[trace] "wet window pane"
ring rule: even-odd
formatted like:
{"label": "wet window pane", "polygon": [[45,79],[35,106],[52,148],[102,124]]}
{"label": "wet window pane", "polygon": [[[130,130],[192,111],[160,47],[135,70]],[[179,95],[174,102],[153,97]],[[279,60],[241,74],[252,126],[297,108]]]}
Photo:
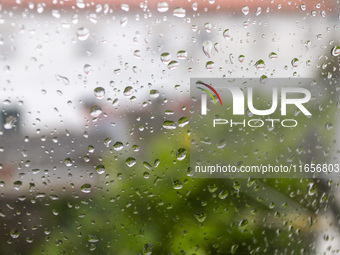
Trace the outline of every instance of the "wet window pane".
{"label": "wet window pane", "polygon": [[339,222],[340,212],[338,181],[340,174],[339,147],[339,68],[340,42],[338,1],[199,1],[115,1],[59,0],[47,1],[5,0],[0,3],[0,227],[0,254],[301,254],[338,254],[340,247]]}

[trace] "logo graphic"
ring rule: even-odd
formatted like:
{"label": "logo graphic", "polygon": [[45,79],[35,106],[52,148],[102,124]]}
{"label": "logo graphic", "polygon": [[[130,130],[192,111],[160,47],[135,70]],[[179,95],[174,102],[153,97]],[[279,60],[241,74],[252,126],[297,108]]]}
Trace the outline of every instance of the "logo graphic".
{"label": "logo graphic", "polygon": [[[202,94],[201,97],[201,103],[202,101],[201,108],[201,113],[202,115],[206,115],[207,113],[207,103],[206,94]],[[218,93],[212,86],[207,84],[200,81],[199,81],[195,84],[198,85],[202,85],[210,89],[217,97],[219,101],[221,106],[222,106],[222,101]],[[209,90],[200,87],[196,87],[199,89],[207,93],[211,97],[214,102],[215,106],[217,103],[214,97]]]}

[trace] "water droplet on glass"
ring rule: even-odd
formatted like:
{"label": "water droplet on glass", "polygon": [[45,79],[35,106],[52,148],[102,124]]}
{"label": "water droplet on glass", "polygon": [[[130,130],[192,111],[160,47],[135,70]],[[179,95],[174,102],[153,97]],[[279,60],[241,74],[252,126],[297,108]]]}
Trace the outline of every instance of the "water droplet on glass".
{"label": "water droplet on glass", "polygon": [[199,10],[198,9],[198,3],[196,2],[195,1],[192,5],[192,9],[195,11]]}
{"label": "water droplet on glass", "polygon": [[333,129],[333,124],[329,122],[328,121],[325,125],[325,127],[328,131],[329,130]]}
{"label": "water droplet on glass", "polygon": [[140,50],[135,50],[133,54],[138,60],[141,56],[141,54]]}
{"label": "water droplet on glass", "polygon": [[91,71],[91,66],[89,64],[85,64],[84,66],[84,70],[83,68],[85,74],[88,75]]}
{"label": "water droplet on glass", "polygon": [[245,228],[248,224],[248,220],[247,219],[243,219],[241,220],[240,220],[238,225],[240,229],[241,228]]}
{"label": "water droplet on glass", "polygon": [[242,6],[242,11],[244,15],[248,15],[249,11],[249,7],[248,6],[244,6],[243,8]]}
{"label": "water droplet on glass", "polygon": [[340,54],[340,47],[338,46],[334,46],[332,49],[331,54],[334,56],[339,56]]}
{"label": "water droplet on glass", "polygon": [[181,50],[177,52],[177,58],[180,59],[186,59],[187,57],[187,51],[183,50]]}
{"label": "water droplet on glass", "polygon": [[85,5],[84,0],[77,0],[76,3],[77,7],[83,9],[81,8],[85,8]]}
{"label": "water droplet on glass", "polygon": [[73,164],[71,159],[70,158],[66,158],[64,161],[65,165],[68,167],[72,166],[72,164]]}
{"label": "water droplet on glass", "polygon": [[131,96],[133,92],[133,88],[130,86],[128,86],[124,89],[123,94],[124,96],[129,97]]}
{"label": "water droplet on glass", "polygon": [[105,94],[105,89],[101,87],[98,87],[94,89],[94,93],[97,99],[101,99],[104,98]]}
{"label": "water droplet on glass", "polygon": [[230,31],[229,29],[225,29],[223,33],[223,37],[226,39],[230,39],[231,38]]}
{"label": "water droplet on glass", "polygon": [[306,4],[302,3],[300,6],[301,10],[305,11],[306,9]]}
{"label": "water droplet on glass", "polygon": [[22,182],[20,181],[15,181],[13,184],[15,190],[20,190],[21,186],[22,186]]}
{"label": "water droplet on glass", "polygon": [[277,54],[275,52],[271,52],[269,55],[269,57],[271,60],[275,60],[277,58]]}
{"label": "water droplet on glass", "polygon": [[188,118],[186,117],[181,117],[178,121],[178,125],[179,127],[183,127],[187,125],[189,122]]}
{"label": "water droplet on glass", "polygon": [[118,141],[113,145],[114,150],[119,151],[123,149],[123,147],[124,147],[122,142]]}
{"label": "water droplet on glass", "polygon": [[128,157],[126,160],[126,164],[130,167],[134,166],[136,163],[136,159],[132,157]]}
{"label": "water droplet on glass", "polygon": [[256,11],[256,16],[260,15],[262,11],[262,8],[260,7],[258,7]]}
{"label": "water droplet on glass", "polygon": [[214,46],[215,51],[218,52],[219,52],[220,46],[219,48],[219,43],[215,43]]}
{"label": "water droplet on glass", "polygon": [[210,41],[205,41],[203,44],[202,48],[205,55],[206,55],[209,59],[211,55],[211,51],[213,47],[213,43]]}
{"label": "water droplet on glass", "polygon": [[91,105],[90,111],[90,115],[95,118],[99,116],[102,112],[102,111],[101,107],[97,105],[93,105],[92,107]]}
{"label": "water droplet on glass", "polygon": [[69,85],[69,79],[66,77],[60,75],[56,75],[56,79],[59,81],[62,81],[64,85]]}
{"label": "water droplet on glass", "polygon": [[300,61],[296,58],[294,58],[291,62],[292,66],[295,68],[299,67],[298,66],[298,61]]}
{"label": "water droplet on glass", "polygon": [[226,143],[227,145],[226,140],[222,139],[220,140],[216,143],[217,148],[219,149],[223,149],[226,145]]}
{"label": "water droplet on glass", "polygon": [[176,156],[177,160],[181,161],[185,159],[187,152],[184,148],[181,148],[177,151]]}
{"label": "water droplet on glass", "polygon": [[88,242],[93,243],[94,243],[99,241],[99,237],[92,235],[88,235]]}
{"label": "water droplet on glass", "polygon": [[150,93],[150,97],[154,99],[159,97],[159,91],[157,90],[151,90]]}
{"label": "water droplet on glass", "polygon": [[5,120],[5,121],[4,125],[3,125],[5,129],[11,129],[16,126],[15,125],[15,124],[17,120],[18,119],[14,116],[8,116]]}
{"label": "water droplet on glass", "polygon": [[238,59],[241,64],[245,59],[245,56],[243,55],[239,55]]}
{"label": "water droplet on glass", "polygon": [[14,229],[10,231],[10,236],[15,239],[19,237],[20,236],[20,232],[18,230]]}
{"label": "water droplet on glass", "polygon": [[315,195],[317,191],[317,185],[316,187],[315,183],[309,183],[308,186],[307,191],[308,189],[308,195],[311,196]]}
{"label": "water droplet on glass", "polygon": [[169,6],[167,2],[159,2],[157,6],[157,10],[162,13],[163,12],[167,12],[169,8]]}
{"label": "water droplet on glass", "polygon": [[204,24],[205,29],[207,33],[210,33],[212,30],[212,24],[208,22]]}
{"label": "water droplet on glass", "polygon": [[80,188],[80,190],[84,193],[90,193],[91,191],[91,184],[87,183],[85,184],[83,184]]}
{"label": "water droplet on glass", "polygon": [[186,14],[186,10],[185,9],[181,7],[178,7],[174,9],[173,12],[173,16],[180,18],[184,18]]}
{"label": "water droplet on glass", "polygon": [[175,180],[173,183],[173,188],[176,189],[180,189],[184,186],[183,185],[179,180]]}
{"label": "water droplet on glass", "polygon": [[122,19],[121,17],[120,23],[122,27],[125,27],[126,26],[128,22],[128,18],[127,17],[123,17]]}
{"label": "water droplet on glass", "polygon": [[202,212],[198,212],[200,213],[196,213],[194,216],[197,221],[202,223],[203,222],[204,222],[207,216],[206,213]]}
{"label": "water droplet on glass", "polygon": [[176,125],[175,125],[174,121],[173,121],[168,120],[164,121],[162,126],[166,129],[176,129]]}
{"label": "water droplet on glass", "polygon": [[259,60],[255,63],[255,68],[258,70],[264,70],[265,68],[265,62],[261,59]]}
{"label": "water droplet on glass", "polygon": [[83,27],[79,28],[78,27],[76,34],[77,34],[77,38],[81,41],[83,41],[87,40],[90,34],[89,30],[87,28]]}
{"label": "water droplet on glass", "polygon": [[129,10],[129,5],[127,4],[121,4],[121,9],[124,11],[128,12]]}
{"label": "water droplet on glass", "polygon": [[171,61],[168,65],[168,69],[171,70],[175,69],[179,67],[179,63],[176,61],[175,60]]}
{"label": "water droplet on glass", "polygon": [[52,16],[56,18],[60,18],[61,16],[59,10],[52,10]]}
{"label": "water droplet on glass", "polygon": [[104,165],[98,165],[96,168],[96,170],[98,174],[102,174],[105,173],[105,169]]}
{"label": "water droplet on glass", "polygon": [[211,70],[214,68],[214,62],[212,61],[208,61],[206,64],[206,69]]}
{"label": "water droplet on glass", "polygon": [[171,55],[167,52],[165,52],[161,54],[160,57],[161,61],[164,63],[169,63],[171,59]]}

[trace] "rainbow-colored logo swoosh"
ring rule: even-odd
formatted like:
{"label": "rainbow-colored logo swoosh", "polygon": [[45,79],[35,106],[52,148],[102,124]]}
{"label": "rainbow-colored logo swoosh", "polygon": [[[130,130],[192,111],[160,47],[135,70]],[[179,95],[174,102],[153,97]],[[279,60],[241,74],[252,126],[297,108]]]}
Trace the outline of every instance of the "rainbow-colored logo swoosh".
{"label": "rainbow-colored logo swoosh", "polygon": [[[200,81],[196,82],[196,85],[202,85],[210,89],[217,97],[222,107],[222,102],[220,97],[217,91],[211,86],[207,84]],[[209,90],[199,87],[196,87],[199,89],[207,93],[213,100],[216,106],[217,103],[213,95]]]}

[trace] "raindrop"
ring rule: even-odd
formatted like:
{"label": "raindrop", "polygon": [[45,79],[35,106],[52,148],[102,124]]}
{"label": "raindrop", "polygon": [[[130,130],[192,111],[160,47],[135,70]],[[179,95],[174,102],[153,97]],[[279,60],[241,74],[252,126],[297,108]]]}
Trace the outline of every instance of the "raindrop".
{"label": "raindrop", "polygon": [[195,11],[199,10],[198,9],[198,3],[196,2],[195,1],[192,5],[192,9]]}
{"label": "raindrop", "polygon": [[277,59],[277,54],[275,52],[271,52],[269,55],[269,57],[272,61],[273,60]]}
{"label": "raindrop", "polygon": [[176,189],[180,189],[184,186],[183,185],[179,180],[175,180],[173,183],[173,188]]}
{"label": "raindrop", "polygon": [[105,173],[105,169],[104,165],[98,165],[96,168],[96,170],[98,174],[102,174]]}
{"label": "raindrop", "polygon": [[153,245],[151,244],[145,244],[143,248],[143,255],[151,255],[152,253]]}
{"label": "raindrop", "polygon": [[305,11],[306,9],[306,4],[302,3],[300,6],[301,10]]}
{"label": "raindrop", "polygon": [[151,90],[150,93],[150,97],[154,99],[159,97],[159,93],[160,94],[158,90]]}
{"label": "raindrop", "polygon": [[136,163],[136,159],[132,157],[128,157],[126,160],[126,164],[130,167],[134,166]]}
{"label": "raindrop", "polygon": [[239,222],[238,226],[241,228],[245,228],[248,224],[248,220],[247,219],[243,219]]}
{"label": "raindrop", "polygon": [[213,45],[214,44],[210,41],[205,41],[203,44],[202,48],[205,55],[209,58],[211,57],[211,52]]}
{"label": "raindrop", "polygon": [[85,8],[85,5],[84,0],[77,0],[76,3],[77,7],[83,9],[81,8]]}
{"label": "raindrop", "polygon": [[208,22],[204,24],[205,29],[207,33],[210,33],[212,30],[212,24]]}
{"label": "raindrop", "polygon": [[256,11],[256,16],[260,15],[262,11],[262,8],[260,7],[258,7]]}
{"label": "raindrop", "polygon": [[339,56],[340,54],[340,47],[338,46],[334,46],[332,49],[331,54],[334,56]]}
{"label": "raindrop", "polygon": [[197,221],[202,223],[203,222],[204,222],[207,216],[206,213],[202,212],[198,212],[200,213],[196,213],[194,216]]}
{"label": "raindrop", "polygon": [[66,158],[64,161],[65,165],[68,167],[72,166],[72,164],[73,164],[71,159],[70,158]]}
{"label": "raindrop", "polygon": [[178,7],[174,9],[173,12],[173,16],[180,18],[184,18],[186,14],[186,10],[185,9],[181,7]]}
{"label": "raindrop", "polygon": [[77,37],[80,41],[84,41],[88,39],[90,33],[88,29],[84,27],[80,27],[82,28],[78,28],[76,33],[77,35]]}
{"label": "raindrop", "polygon": [[214,62],[213,61],[209,61],[207,62],[205,67],[207,68],[205,69],[212,70],[214,67]]}
{"label": "raindrop", "polygon": [[255,68],[258,70],[264,70],[265,68],[265,62],[261,59],[259,60],[255,63]]}
{"label": "raindrop", "polygon": [[161,54],[160,57],[161,61],[164,63],[169,63],[171,59],[171,55],[169,53],[165,52]]}
{"label": "raindrop", "polygon": [[124,11],[128,12],[129,10],[129,5],[127,4],[121,4],[121,9]]}
{"label": "raindrop", "polygon": [[325,127],[328,131],[329,130],[333,129],[333,124],[329,122],[325,123]]}
{"label": "raindrop", "polygon": [[20,236],[20,232],[18,230],[14,229],[10,231],[10,236],[15,239],[19,237]]}
{"label": "raindrop", "polygon": [[223,33],[223,37],[226,39],[230,39],[231,38],[230,31],[229,29],[225,29]]}
{"label": "raindrop", "polygon": [[179,63],[176,61],[175,60],[171,61],[168,65],[168,69],[171,70],[175,69],[179,67]]}
{"label": "raindrop", "polygon": [[186,117],[181,117],[178,121],[178,125],[179,127],[183,127],[187,125],[189,122],[188,118]]}
{"label": "raindrop", "polygon": [[226,145],[226,140],[222,139],[220,140],[216,143],[216,145],[218,149],[223,149]]}
{"label": "raindrop", "polygon": [[177,151],[176,156],[177,160],[181,161],[185,159],[187,152],[184,148],[181,148]]}
{"label": "raindrop", "polygon": [[128,86],[124,89],[123,94],[124,96],[129,97],[131,96],[133,92],[133,88],[130,86]]}
{"label": "raindrop", "polygon": [[104,98],[105,94],[105,89],[101,87],[98,87],[94,89],[94,93],[97,99],[101,99]]}
{"label": "raindrop", "polygon": [[122,27],[125,27],[127,25],[128,19],[127,17],[123,17],[122,19],[121,17],[120,23]]}
{"label": "raindrop", "polygon": [[181,50],[177,52],[177,58],[180,59],[186,59],[187,57],[187,51],[183,50]]}
{"label": "raindrop", "polygon": [[123,147],[124,147],[122,142],[118,141],[113,145],[114,150],[119,151],[123,149]]}
{"label": "raindrop", "polygon": [[214,46],[215,51],[218,52],[219,52],[219,48],[220,48],[218,43],[215,43]]}
{"label": "raindrop", "polygon": [[169,6],[167,2],[159,2],[157,6],[157,10],[162,13],[163,12],[167,12],[169,8]]}
{"label": "raindrop", "polygon": [[14,189],[16,190],[20,190],[21,186],[22,186],[22,182],[20,181],[16,181],[12,184],[14,185]]}
{"label": "raindrop", "polygon": [[244,59],[245,61],[245,56],[243,55],[239,55],[238,59],[240,63],[243,63]]}
{"label": "raindrop", "polygon": [[91,191],[91,184],[85,183],[87,184],[83,184],[80,188],[80,190],[84,193],[90,193]]}
{"label": "raindrop", "polygon": [[135,50],[133,54],[138,60],[141,56],[141,54],[140,50]]}
{"label": "raindrop", "polygon": [[249,7],[248,6],[244,6],[242,9],[242,11],[244,15],[248,15],[249,11]]}
{"label": "raindrop", "polygon": [[69,79],[66,77],[60,75],[56,75],[57,80],[60,81],[61,80],[62,81],[64,85],[69,85]]}
{"label": "raindrop", "polygon": [[99,116],[102,112],[102,111],[101,107],[97,105],[93,105],[92,107],[91,105],[90,111],[90,115],[95,118]]}
{"label": "raindrop", "polygon": [[168,120],[164,121],[162,126],[166,129],[176,129],[176,125],[175,125],[174,121],[173,121]]}
{"label": "raindrop", "polygon": [[15,127],[15,123],[17,120],[18,119],[14,116],[8,116],[5,120],[5,121],[4,125],[3,125],[5,129],[13,129],[11,128]]}
{"label": "raindrop", "polygon": [[315,195],[317,191],[317,186],[313,183],[309,183],[308,186],[308,195],[311,196]]}
{"label": "raindrop", "polygon": [[300,61],[296,58],[294,58],[291,62],[291,63],[293,67],[293,68],[297,68],[298,66],[298,61]]}
{"label": "raindrop", "polygon": [[223,200],[224,199],[229,195],[227,194],[229,194],[227,190],[223,191],[221,191],[218,196],[219,198]]}
{"label": "raindrop", "polygon": [[83,69],[85,74],[88,75],[91,71],[91,66],[89,64],[85,64]]}

